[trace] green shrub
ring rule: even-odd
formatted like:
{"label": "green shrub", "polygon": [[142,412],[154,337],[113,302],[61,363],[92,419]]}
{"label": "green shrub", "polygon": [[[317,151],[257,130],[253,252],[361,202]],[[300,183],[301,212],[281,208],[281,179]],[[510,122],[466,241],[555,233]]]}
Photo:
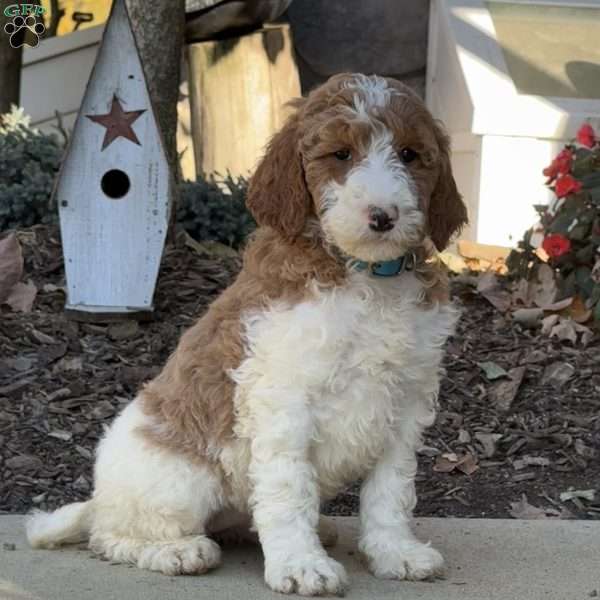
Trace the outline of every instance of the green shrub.
{"label": "green shrub", "polygon": [[180,186],[180,194],[177,207],[176,218],[178,225],[184,228],[193,238],[203,241],[217,241],[237,249],[256,226],[255,221],[247,210],[245,204],[245,200],[247,189],[247,181],[241,178],[235,180],[230,176],[222,180],[217,180],[212,177],[207,181],[199,179],[195,182],[183,182]]}
{"label": "green shrub", "polygon": [[0,230],[18,227],[25,227],[40,223],[56,222],[58,217],[56,207],[49,204],[54,180],[59,168],[63,151],[63,147],[55,136],[43,133],[31,127],[29,117],[23,115],[23,110],[13,106],[10,112],[0,117]]}

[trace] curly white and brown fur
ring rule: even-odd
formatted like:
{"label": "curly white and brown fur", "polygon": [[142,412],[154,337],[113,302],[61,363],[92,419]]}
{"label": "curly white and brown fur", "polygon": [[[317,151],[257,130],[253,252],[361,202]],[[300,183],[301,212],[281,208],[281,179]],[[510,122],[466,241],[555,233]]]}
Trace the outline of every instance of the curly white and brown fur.
{"label": "curly white and brown fur", "polygon": [[[294,103],[295,112],[271,142],[249,185],[248,205],[260,226],[248,245],[239,277],[184,336],[162,371],[117,418],[98,447],[92,500],[28,518],[28,538],[35,547],[48,547],[89,538],[91,548],[102,557],[170,574],[204,572],[220,563],[220,547],[208,536],[240,524],[256,529],[265,555],[265,580],[273,590],[310,595],[342,592],[347,582],[343,567],[328,556],[318,537],[319,505],[350,482],[362,476],[359,547],[376,577],[423,579],[439,571],[443,561],[438,551],[414,538],[408,522],[415,503],[415,452],[422,429],[433,422],[443,344],[457,316],[448,299],[444,275],[431,258],[466,221],[466,212],[451,175],[447,137],[415,94],[396,80],[344,73]],[[368,263],[395,259],[411,251],[417,258],[415,268],[392,277],[380,277],[356,268],[356,259]]]}

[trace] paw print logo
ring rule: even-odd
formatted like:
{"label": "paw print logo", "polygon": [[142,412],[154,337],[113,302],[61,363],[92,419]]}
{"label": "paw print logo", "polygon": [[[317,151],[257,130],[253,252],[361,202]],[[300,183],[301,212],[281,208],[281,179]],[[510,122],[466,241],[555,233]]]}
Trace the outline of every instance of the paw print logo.
{"label": "paw print logo", "polygon": [[45,27],[43,23],[37,21],[35,17],[31,15],[25,16],[16,15],[12,21],[5,24],[4,30],[10,37],[9,43],[14,48],[18,48],[24,45],[35,47],[39,44],[39,40],[45,31]]}

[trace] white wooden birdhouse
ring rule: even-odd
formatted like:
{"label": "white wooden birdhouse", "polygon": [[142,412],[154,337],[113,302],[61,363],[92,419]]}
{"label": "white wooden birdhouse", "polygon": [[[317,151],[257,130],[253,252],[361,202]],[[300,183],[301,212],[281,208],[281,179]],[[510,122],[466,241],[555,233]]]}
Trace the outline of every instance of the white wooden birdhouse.
{"label": "white wooden birdhouse", "polygon": [[89,81],[55,191],[59,212],[68,291],[67,309],[92,313],[126,313],[150,310],[168,224],[173,188],[171,173],[124,0],[115,0],[93,71]]}

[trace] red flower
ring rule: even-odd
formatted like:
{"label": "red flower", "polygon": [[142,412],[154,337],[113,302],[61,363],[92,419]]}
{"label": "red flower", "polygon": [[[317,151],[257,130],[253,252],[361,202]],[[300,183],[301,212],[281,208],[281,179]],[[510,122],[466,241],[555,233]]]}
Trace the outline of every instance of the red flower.
{"label": "red flower", "polygon": [[543,170],[543,174],[553,180],[560,175],[565,175],[570,172],[573,156],[573,152],[568,148],[564,148],[552,162],[551,165]]}
{"label": "red flower", "polygon": [[580,128],[577,133],[576,138],[580,144],[589,148],[593,147],[596,141],[596,138],[594,130],[588,123],[584,123]]}
{"label": "red flower", "polygon": [[555,192],[558,197],[561,198],[573,193],[580,191],[583,185],[569,174],[560,176],[556,179],[555,188]]}
{"label": "red flower", "polygon": [[571,248],[571,243],[569,239],[560,234],[549,234],[543,239],[542,247],[550,258],[557,258],[569,252]]}

